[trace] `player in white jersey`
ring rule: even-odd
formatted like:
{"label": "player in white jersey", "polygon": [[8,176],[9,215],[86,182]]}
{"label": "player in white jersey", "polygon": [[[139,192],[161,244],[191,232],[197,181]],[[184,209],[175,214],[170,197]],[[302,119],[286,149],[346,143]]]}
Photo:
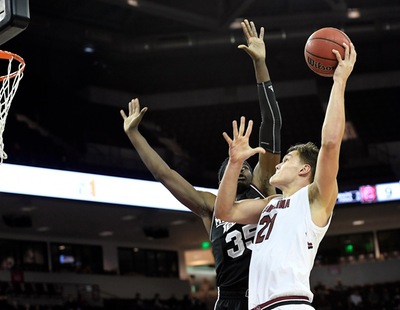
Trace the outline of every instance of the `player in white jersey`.
{"label": "player in white jersey", "polygon": [[[308,196],[308,185],[287,198],[275,198],[262,210],[259,223],[271,223],[258,227],[253,246],[253,253],[259,253],[253,257],[250,267],[249,290],[253,291],[250,309],[258,305],[265,307],[277,304],[310,304],[312,297],[309,285],[309,274],[313,266],[319,244],[328,229],[329,223],[323,227],[316,226],[312,221]],[[273,258],[263,254],[268,252],[272,254]],[[293,266],[288,269],[288,265]],[[267,238],[268,242],[264,242]]]}
{"label": "player in white jersey", "polygon": [[333,77],[333,83],[322,129],[320,151],[313,143],[299,144],[292,146],[284,157],[281,163],[276,166],[276,172],[270,179],[270,184],[282,190],[282,196],[270,196],[264,199],[250,199],[235,201],[236,183],[243,161],[255,154],[266,152],[260,147],[252,148],[248,145],[253,123],[250,119],[246,130],[245,118],[241,117],[239,129],[236,121],[233,122],[233,140],[224,132],[224,137],[229,145],[229,161],[217,195],[215,210],[215,215],[222,220],[244,224],[258,223],[250,266],[249,283],[249,309],[266,310],[275,309],[313,309],[312,304],[313,295],[309,286],[309,279],[315,256],[320,242],[328,228],[338,193],[337,174],[338,174],[340,149],[345,127],[344,95],[347,81],[356,61],[356,52],[354,46],[343,44],[345,48],[345,56],[343,60],[338,51],[332,50],[339,62]]}

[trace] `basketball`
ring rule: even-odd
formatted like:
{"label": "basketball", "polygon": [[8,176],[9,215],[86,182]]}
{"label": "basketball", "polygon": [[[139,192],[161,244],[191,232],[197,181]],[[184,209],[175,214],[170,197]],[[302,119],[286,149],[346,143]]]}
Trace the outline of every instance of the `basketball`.
{"label": "basketball", "polygon": [[332,49],[338,50],[343,60],[345,49],[342,43],[346,43],[350,47],[350,39],[344,32],[338,29],[330,27],[322,28],[312,33],[305,44],[304,53],[305,59],[308,66],[312,71],[321,76],[326,77],[332,77],[338,64],[336,56],[332,51]]}

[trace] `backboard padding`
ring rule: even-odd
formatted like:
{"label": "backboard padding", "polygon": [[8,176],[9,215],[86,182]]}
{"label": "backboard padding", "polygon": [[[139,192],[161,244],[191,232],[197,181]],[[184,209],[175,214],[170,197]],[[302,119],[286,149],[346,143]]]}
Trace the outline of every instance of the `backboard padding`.
{"label": "backboard padding", "polygon": [[0,46],[17,35],[24,30],[25,30],[29,23],[30,19],[29,4],[29,0],[0,0]]}

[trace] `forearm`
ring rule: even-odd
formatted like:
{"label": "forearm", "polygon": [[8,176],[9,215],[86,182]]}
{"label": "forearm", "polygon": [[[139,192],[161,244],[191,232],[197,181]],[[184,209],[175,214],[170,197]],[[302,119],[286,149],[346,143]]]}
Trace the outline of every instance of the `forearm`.
{"label": "forearm", "polygon": [[237,185],[239,175],[243,164],[239,162],[233,163],[229,161],[227,166],[223,177],[221,182],[219,186],[218,192],[215,203],[215,213],[216,217],[226,221],[231,221],[234,205],[236,199]]}
{"label": "forearm", "polygon": [[270,77],[268,69],[264,58],[256,60],[253,60],[254,69],[255,71],[255,75],[257,83],[267,82],[270,81]]}
{"label": "forearm", "polygon": [[322,131],[322,146],[335,146],[339,151],[345,128],[345,90],[347,81],[353,69],[357,55],[353,43],[349,46],[345,45],[345,58],[343,59],[337,50],[333,50],[338,60],[338,65],[333,76],[333,84],[330,95]]}
{"label": "forearm", "polygon": [[[215,195],[207,192],[198,191],[187,181],[179,174],[175,170],[171,169],[168,165],[148,143],[138,130],[127,133],[127,134],[131,142],[145,165],[157,181],[161,182],[171,193],[179,201],[193,212],[199,216],[207,219],[211,218],[212,211],[214,205]],[[207,230],[210,228],[206,225]]]}
{"label": "forearm", "polygon": [[322,138],[321,145],[326,146],[340,146],[343,137],[345,126],[345,101],[344,97],[346,84],[346,80],[340,79],[334,81],[331,91],[324,122],[322,129]]}
{"label": "forearm", "polygon": [[269,80],[268,82],[257,83],[258,96],[261,114],[261,120],[262,120],[259,132],[259,145],[267,151],[278,155],[281,151],[281,132],[282,120],[280,111],[271,82]]}
{"label": "forearm", "polygon": [[147,168],[151,173],[156,180],[161,181],[163,175],[171,169],[168,165],[159,155],[148,143],[147,141],[141,134],[137,129],[126,134],[143,162]]}
{"label": "forearm", "polygon": [[228,163],[224,176],[219,187],[215,203],[215,215],[217,218],[227,222],[234,222],[242,224],[253,224],[257,223],[262,210],[270,199],[271,195],[268,199],[247,199],[236,201],[236,196],[237,184],[242,165],[241,163]]}

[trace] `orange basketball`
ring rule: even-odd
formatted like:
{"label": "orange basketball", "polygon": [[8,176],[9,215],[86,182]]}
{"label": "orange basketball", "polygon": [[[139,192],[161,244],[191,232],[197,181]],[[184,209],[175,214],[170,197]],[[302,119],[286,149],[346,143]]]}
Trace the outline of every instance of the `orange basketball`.
{"label": "orange basketball", "polygon": [[336,56],[332,51],[332,49],[338,50],[343,60],[345,49],[342,43],[346,43],[349,47],[351,41],[345,33],[338,29],[330,27],[322,28],[312,33],[305,44],[304,53],[305,59],[307,64],[310,69],[320,76],[329,77],[333,76],[333,75],[338,63]]}

